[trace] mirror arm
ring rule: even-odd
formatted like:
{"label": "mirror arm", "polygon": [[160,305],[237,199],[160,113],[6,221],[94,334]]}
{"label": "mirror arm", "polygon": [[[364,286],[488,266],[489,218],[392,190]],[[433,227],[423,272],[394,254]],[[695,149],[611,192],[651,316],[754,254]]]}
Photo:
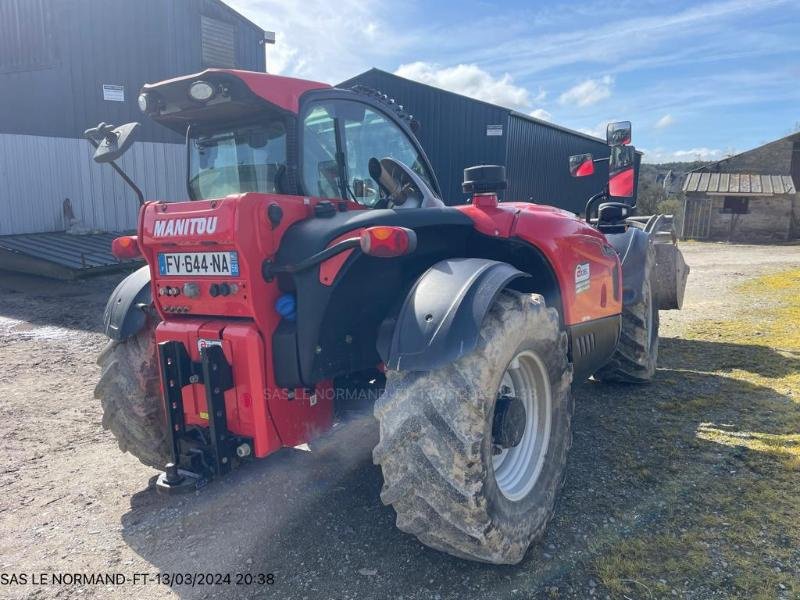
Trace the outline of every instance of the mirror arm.
{"label": "mirror arm", "polygon": [[608,186],[604,190],[596,194],[589,198],[586,205],[585,210],[585,219],[587,223],[591,222],[592,215],[592,211],[596,202],[603,199],[608,197]]}
{"label": "mirror arm", "polygon": [[[144,196],[142,191],[124,171],[122,168],[117,165],[115,161],[110,161],[109,164],[133,191],[136,195],[140,206],[144,205],[145,201]],[[100,144],[95,139],[88,137],[89,142],[96,150]]]}

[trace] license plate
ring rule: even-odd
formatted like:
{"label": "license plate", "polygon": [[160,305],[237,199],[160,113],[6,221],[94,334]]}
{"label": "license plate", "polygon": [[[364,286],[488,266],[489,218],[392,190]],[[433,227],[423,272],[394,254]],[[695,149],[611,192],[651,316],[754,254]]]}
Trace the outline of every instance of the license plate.
{"label": "license plate", "polygon": [[158,253],[159,274],[163,276],[226,276],[239,277],[239,271],[238,256],[236,252],[222,252],[171,253]]}

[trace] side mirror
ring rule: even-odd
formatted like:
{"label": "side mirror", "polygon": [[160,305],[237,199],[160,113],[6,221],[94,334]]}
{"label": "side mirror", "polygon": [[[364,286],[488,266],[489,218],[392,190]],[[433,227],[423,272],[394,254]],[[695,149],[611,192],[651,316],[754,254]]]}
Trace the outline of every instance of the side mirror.
{"label": "side mirror", "polygon": [[635,148],[632,146],[612,146],[609,159],[609,179],[608,192],[610,197],[621,197],[628,198],[633,197],[634,193],[635,173]]}
{"label": "side mirror", "polygon": [[120,157],[128,150],[135,140],[135,135],[137,130],[140,125],[137,121],[116,127],[101,122],[97,127],[89,129],[84,132],[84,136],[95,146],[96,150],[93,157],[94,161],[100,163],[108,163],[116,160]]}
{"label": "side mirror", "polygon": [[569,163],[570,173],[572,177],[582,177],[592,175],[594,172],[594,163],[592,154],[588,153],[586,154],[582,154],[570,156]]}
{"label": "side mirror", "polygon": [[608,146],[623,146],[631,143],[632,129],[631,121],[623,121],[621,122],[609,123],[607,126],[606,138]]}

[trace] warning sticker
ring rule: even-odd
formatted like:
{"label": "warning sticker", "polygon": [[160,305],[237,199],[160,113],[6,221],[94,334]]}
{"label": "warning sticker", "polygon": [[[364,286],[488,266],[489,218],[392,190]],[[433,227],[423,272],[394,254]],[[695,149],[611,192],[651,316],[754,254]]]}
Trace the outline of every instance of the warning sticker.
{"label": "warning sticker", "polygon": [[588,290],[590,286],[590,263],[581,263],[575,266],[575,293],[578,294]]}
{"label": "warning sticker", "polygon": [[202,351],[204,348],[212,346],[221,346],[222,344],[221,340],[210,339],[198,338],[197,343],[198,351]]}

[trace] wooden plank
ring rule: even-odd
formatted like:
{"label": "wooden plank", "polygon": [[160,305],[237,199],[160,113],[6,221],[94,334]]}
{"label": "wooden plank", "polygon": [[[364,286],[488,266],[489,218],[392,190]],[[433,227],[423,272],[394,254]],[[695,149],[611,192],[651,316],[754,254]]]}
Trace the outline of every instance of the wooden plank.
{"label": "wooden plank", "polygon": [[708,192],[714,192],[718,191],[719,182],[720,178],[720,173],[712,173],[709,181],[708,188]]}
{"label": "wooden plank", "polygon": [[690,173],[687,177],[684,186],[684,192],[692,192],[697,191],[697,184],[699,180],[699,173]]}
{"label": "wooden plank", "polygon": [[708,188],[708,182],[710,177],[710,173],[701,173],[700,180],[698,186],[698,192],[706,192]]}

